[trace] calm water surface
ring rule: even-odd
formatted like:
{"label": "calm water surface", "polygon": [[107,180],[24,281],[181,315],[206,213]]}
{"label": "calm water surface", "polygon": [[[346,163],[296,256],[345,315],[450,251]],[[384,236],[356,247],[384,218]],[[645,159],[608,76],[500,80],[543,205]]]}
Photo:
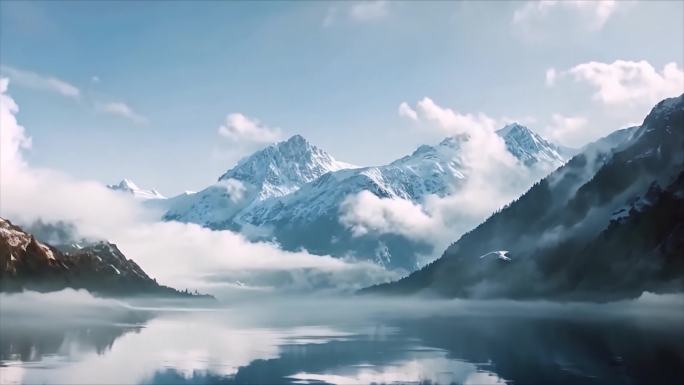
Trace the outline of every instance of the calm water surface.
{"label": "calm water surface", "polygon": [[232,306],[226,305],[198,308],[135,305],[106,301],[85,306],[49,301],[49,304],[5,297],[0,305],[0,383],[53,384],[95,383],[114,384],[220,384],[243,383],[258,384],[299,383],[364,384],[371,383],[514,384],[581,384],[682,383],[684,371],[684,318],[678,302],[641,308],[631,304],[585,305],[437,302],[432,304],[365,300],[277,300]]}

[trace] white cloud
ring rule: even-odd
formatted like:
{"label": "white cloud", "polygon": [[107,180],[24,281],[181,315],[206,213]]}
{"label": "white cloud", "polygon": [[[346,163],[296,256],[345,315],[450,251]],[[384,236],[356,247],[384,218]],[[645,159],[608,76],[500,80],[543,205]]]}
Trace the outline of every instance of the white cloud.
{"label": "white cloud", "polygon": [[64,96],[76,98],[80,96],[80,90],[75,86],[65,81],[52,76],[42,75],[34,72],[23,70],[8,66],[0,66],[0,71],[11,79],[15,83],[22,86],[37,89],[47,90],[58,93]]}
{"label": "white cloud", "polygon": [[370,233],[391,233],[408,235],[412,238],[425,239],[431,227],[431,219],[423,210],[421,206],[410,201],[401,199],[380,198],[366,190],[354,195],[348,196],[342,203],[340,207],[341,214],[340,222],[351,230],[354,236],[360,236]]}
{"label": "white cloud", "polygon": [[238,203],[244,199],[247,189],[243,182],[232,178],[219,182],[225,186],[230,198],[234,203]]}
{"label": "white cloud", "polygon": [[462,144],[461,156],[467,166],[481,173],[498,165],[502,167],[511,167],[516,165],[517,161],[507,150],[504,140],[494,131],[504,123],[483,113],[462,113],[449,108],[441,107],[428,97],[425,97],[417,103],[414,111],[418,120],[426,124],[428,129],[435,129],[448,136],[464,136],[468,139]]}
{"label": "white cloud", "polygon": [[221,135],[233,141],[238,142],[263,143],[270,143],[281,139],[281,130],[278,128],[271,128],[264,125],[257,119],[253,119],[239,113],[232,113],[227,116],[224,124],[219,127],[218,132]]}
{"label": "white cloud", "polygon": [[594,61],[578,64],[566,70],[548,69],[546,73],[547,86],[558,87],[572,82],[586,86],[593,91],[592,99],[602,108],[602,114],[609,118],[611,123],[589,126],[585,118],[576,116],[566,116],[557,113],[552,116],[550,122],[545,128],[545,132],[549,137],[569,146],[580,146],[610,133],[613,128],[631,126],[640,122],[653,105],[665,98],[677,96],[684,92],[684,71],[674,62],[668,63],[659,71],[647,61],[617,60],[611,63],[598,62]]}
{"label": "white cloud", "polygon": [[110,103],[99,104],[98,109],[103,112],[114,115],[126,118],[136,123],[141,124],[147,122],[146,118],[135,111],[127,104],[123,102],[108,102]]}
{"label": "white cloud", "polygon": [[418,119],[417,114],[418,113],[405,102],[402,102],[399,107],[398,109],[398,113],[400,117],[406,117],[414,121]]}
{"label": "white cloud", "polygon": [[383,0],[379,0],[375,1],[363,1],[355,3],[349,10],[349,14],[352,19],[359,21],[371,21],[384,18],[388,12],[388,2]]}
{"label": "white cloud", "polygon": [[555,85],[556,79],[558,74],[554,68],[548,68],[545,74],[545,81],[546,85],[550,87],[554,85]]}
{"label": "white cloud", "polygon": [[425,97],[418,102],[415,110],[423,119],[437,124],[436,127],[445,133],[451,135],[465,133],[472,133],[493,132],[498,124],[496,120],[482,113],[460,113],[452,109],[439,107],[431,98]]}
{"label": "white cloud", "polygon": [[433,246],[435,251],[440,252],[466,232],[472,229],[494,212],[523,193],[539,178],[546,174],[549,170],[526,170],[519,165],[509,165],[502,168],[476,171],[472,169],[470,174],[463,185],[451,195],[440,197],[435,195],[429,196],[422,202],[417,204],[405,199],[397,198],[380,198],[367,191],[347,197],[340,208],[340,223],[352,231],[353,236],[362,236],[368,234],[395,234],[404,236],[409,239],[427,242]]}
{"label": "white cloud", "polygon": [[[126,255],[136,261],[144,270],[164,284],[182,288],[193,288],[218,293],[233,284],[236,277],[249,285],[255,283],[262,287],[277,287],[283,290],[306,290],[323,285],[333,288],[354,289],[396,277],[395,273],[389,272],[372,263],[347,261],[329,256],[317,256],[304,251],[288,252],[269,242],[252,243],[241,235],[230,231],[214,231],[197,225],[174,222],[159,222],[160,213],[125,195],[114,192],[97,182],[77,180],[58,171],[30,167],[21,155],[30,145],[30,138],[16,120],[17,107],[13,99],[6,93],[8,83],[6,79],[0,79],[0,138],[2,158],[0,164],[0,216],[21,223],[31,223],[39,218],[46,222],[64,221],[75,225],[80,236],[111,240],[118,245]],[[230,182],[228,187],[240,193],[242,186]]]}
{"label": "white cloud", "polygon": [[587,83],[596,89],[594,99],[609,105],[625,104],[632,105],[651,105],[665,98],[676,96],[684,92],[684,72],[675,62],[667,63],[659,73],[649,62],[644,60],[636,61],[617,60],[612,63],[590,62],[577,65],[568,70],[567,73],[574,77],[574,81]]}
{"label": "white cloud", "polygon": [[567,17],[567,12],[573,12],[582,18],[586,27],[593,30],[597,30],[602,29],[605,24],[614,13],[619,4],[616,0],[594,0],[590,1],[582,0],[544,0],[540,1],[531,1],[524,3],[521,7],[514,11],[512,23],[517,26],[529,27],[538,26],[542,23],[554,13],[560,11],[564,17]]}
{"label": "white cloud", "polygon": [[[462,165],[465,177],[451,195],[445,197],[429,196],[418,204],[401,198],[380,198],[367,191],[347,197],[340,209],[340,223],[349,228],[356,237],[371,233],[389,233],[402,235],[411,239],[429,242],[438,250],[442,250],[466,231],[470,230],[493,212],[524,192],[536,180],[550,170],[527,169],[514,156],[508,152],[504,140],[494,131],[501,122],[482,113],[462,113],[440,106],[427,97],[419,101],[414,109],[402,102],[398,110],[414,111],[416,120],[427,127],[447,135],[458,136],[460,141],[459,161]],[[412,114],[403,113],[407,117],[414,119]]]}
{"label": "white cloud", "polygon": [[[0,72],[10,78],[14,84],[35,89],[48,90],[67,97],[78,98],[81,96],[81,90],[77,87],[65,81],[52,76],[45,75],[4,65],[0,67]],[[139,124],[147,122],[146,118],[132,109],[130,106],[123,102],[113,102],[105,103],[93,102],[93,107],[98,111],[126,118],[134,122]],[[101,79],[97,76],[91,76],[91,83],[99,83]]]}
{"label": "white cloud", "polygon": [[587,125],[588,121],[584,117],[578,116],[564,116],[560,114],[553,114],[551,118],[551,123],[546,127],[545,132],[554,140],[564,145],[578,148],[587,143],[596,139],[600,133],[590,129]]}
{"label": "white cloud", "polygon": [[23,167],[24,162],[20,152],[24,149],[31,148],[31,139],[26,135],[24,127],[17,123],[16,116],[19,110],[13,99],[9,97],[6,93],[8,89],[9,81],[7,78],[0,78],[0,166],[7,165],[12,165],[13,167],[9,168],[7,173],[2,168],[1,179],[11,180],[14,174],[10,173],[15,167]]}

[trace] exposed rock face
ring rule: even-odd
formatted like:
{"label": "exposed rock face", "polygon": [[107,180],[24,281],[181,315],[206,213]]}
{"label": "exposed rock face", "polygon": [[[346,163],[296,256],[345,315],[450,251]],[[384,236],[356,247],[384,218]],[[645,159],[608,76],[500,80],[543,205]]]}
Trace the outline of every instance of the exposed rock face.
{"label": "exposed rock face", "polygon": [[97,293],[111,295],[184,295],[171,288],[158,285],[156,281],[148,276],[134,261],[127,259],[115,245],[107,242],[99,242],[82,245],[74,244],[58,248],[38,241],[33,235],[26,232],[6,219],[0,218],[0,288],[4,291],[17,291],[25,289],[41,291],[59,290],[65,288],[85,289]]}

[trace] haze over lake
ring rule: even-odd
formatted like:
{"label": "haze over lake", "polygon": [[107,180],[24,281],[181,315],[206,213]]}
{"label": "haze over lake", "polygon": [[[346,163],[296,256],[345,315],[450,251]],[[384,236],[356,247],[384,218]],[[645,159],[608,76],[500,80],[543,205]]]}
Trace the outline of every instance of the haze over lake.
{"label": "haze over lake", "polygon": [[147,0],[0,0],[0,385],[203,385],[356,384],[665,385],[684,383],[684,1],[648,0],[391,1],[387,0],[267,1]]}
{"label": "haze over lake", "polygon": [[0,330],[2,334],[0,377],[3,384],[128,383],[144,384],[307,383],[351,384],[366,383],[425,383],[492,384],[541,382],[549,384],[580,383],[677,383],[684,363],[684,297],[647,295],[637,300],[606,304],[585,304],[537,302],[440,300],[418,301],[341,297],[335,298],[307,297],[267,298],[255,303],[208,303],[204,306],[180,301],[156,300],[119,301],[93,298],[83,292],[66,291],[43,295],[29,293],[3,296]]}

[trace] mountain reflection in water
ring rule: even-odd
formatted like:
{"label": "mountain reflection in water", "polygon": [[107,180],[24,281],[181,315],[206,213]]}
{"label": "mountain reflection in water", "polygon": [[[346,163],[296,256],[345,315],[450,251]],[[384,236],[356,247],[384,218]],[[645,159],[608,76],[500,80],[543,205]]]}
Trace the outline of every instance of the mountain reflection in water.
{"label": "mountain reflection in water", "polygon": [[0,326],[0,383],[53,384],[97,383],[140,384],[312,383],[356,384],[365,383],[435,383],[478,384],[519,383],[561,384],[568,383],[673,383],[681,381],[684,358],[684,315],[670,304],[654,305],[649,312],[629,310],[631,305],[565,305],[500,303],[434,302],[435,310],[423,303],[413,304],[362,299],[317,301],[295,300],[202,309],[124,307],[121,311],[97,312],[87,316],[81,311],[75,319],[62,313],[60,317],[36,317],[37,309],[16,311],[4,300]]}

